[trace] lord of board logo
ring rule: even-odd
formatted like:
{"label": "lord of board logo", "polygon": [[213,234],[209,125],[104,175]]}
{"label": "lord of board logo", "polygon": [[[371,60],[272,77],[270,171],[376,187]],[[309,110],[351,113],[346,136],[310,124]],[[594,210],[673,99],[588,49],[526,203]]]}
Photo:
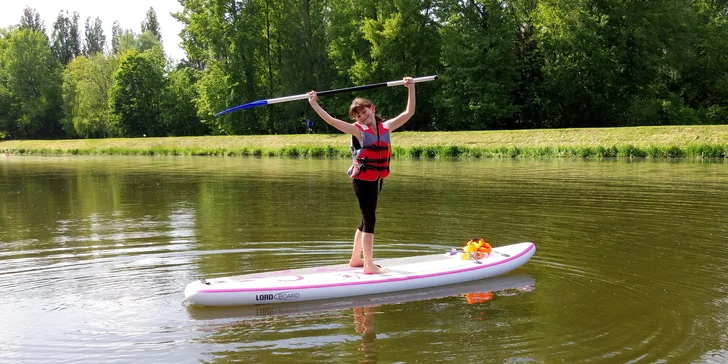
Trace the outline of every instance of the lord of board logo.
{"label": "lord of board logo", "polygon": [[294,300],[300,298],[300,294],[296,292],[280,292],[275,294],[261,294],[255,296],[256,301],[271,301],[275,300],[282,301]]}

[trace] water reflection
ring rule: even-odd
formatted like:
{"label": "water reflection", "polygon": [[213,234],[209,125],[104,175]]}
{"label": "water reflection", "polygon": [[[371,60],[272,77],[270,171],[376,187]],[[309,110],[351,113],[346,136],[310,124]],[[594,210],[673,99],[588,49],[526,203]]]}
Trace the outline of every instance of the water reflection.
{"label": "water reflection", "polygon": [[[396,301],[371,296],[362,301],[318,302],[316,307],[286,306],[256,307],[251,311],[196,311],[183,304],[184,285],[199,276],[220,276],[346,263],[350,255],[352,222],[360,218],[344,174],[348,161],[262,158],[30,157],[9,156],[0,162],[0,362],[64,363],[133,362],[279,362],[283,354],[304,362],[366,360],[362,348],[374,347],[379,362],[479,362],[483,357],[494,362],[673,362],[722,363],[728,361],[728,250],[723,248],[728,237],[728,162],[693,162],[545,160],[397,161],[396,172],[387,182],[380,199],[377,254],[383,258],[430,254],[458,247],[474,236],[482,236],[496,246],[519,241],[535,241],[540,251],[516,272],[538,280],[538,289],[526,294],[521,290],[484,286],[434,297],[415,292]],[[356,330],[354,308],[365,308],[359,322],[374,318],[375,345]],[[463,338],[475,337],[483,344],[463,350]]]}
{"label": "water reflection", "polygon": [[[200,339],[204,342],[231,346],[227,351],[210,353],[219,363],[237,361],[248,357],[249,350],[255,350],[262,357],[284,353],[300,355],[303,347],[310,353],[327,353],[333,356],[342,355],[358,362],[375,363],[381,360],[378,349],[378,342],[383,339],[385,343],[393,338],[412,333],[407,327],[393,328],[391,323],[403,320],[415,322],[419,325],[433,322],[430,316],[444,310],[459,310],[462,305],[475,307],[466,320],[483,320],[483,312],[494,297],[497,299],[516,296],[535,291],[535,280],[531,275],[514,273],[508,275],[454,285],[376,295],[304,302],[232,307],[203,307],[190,305],[186,308],[191,319],[204,321],[208,335]],[[270,336],[275,332],[285,336],[284,332],[295,332],[310,339],[302,341],[292,339],[271,341]],[[484,292],[489,292],[491,300],[469,301],[471,297],[481,297]],[[337,354],[344,342],[348,346],[355,345],[355,350]],[[378,317],[383,323],[380,330],[375,324]],[[440,318],[448,321],[453,319],[450,315]]]}
{"label": "water reflection", "polygon": [[359,361],[362,363],[378,363],[376,349],[376,335],[374,327],[374,316],[376,313],[375,307],[371,306],[367,306],[365,307],[358,307],[353,309],[354,319],[355,331],[362,336],[362,339],[359,350],[364,354],[364,359]]}
{"label": "water reflection", "polygon": [[532,292],[535,287],[535,277],[522,273],[512,273],[507,275],[451,285],[380,294],[312,301],[275,303],[263,305],[235,306],[231,307],[205,307],[194,305],[187,305],[187,311],[191,319],[199,320],[240,319],[260,318],[285,315],[296,315],[308,313],[318,313],[330,311],[335,311],[360,307],[385,305],[424,301],[440,298],[465,296],[479,292],[488,292],[499,291],[501,295],[505,296],[513,292]]}

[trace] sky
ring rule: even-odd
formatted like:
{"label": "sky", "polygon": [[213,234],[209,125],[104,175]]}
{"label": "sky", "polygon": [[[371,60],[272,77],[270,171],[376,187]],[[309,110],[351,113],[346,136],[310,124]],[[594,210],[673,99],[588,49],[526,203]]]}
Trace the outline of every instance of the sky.
{"label": "sky", "polygon": [[26,7],[34,8],[41,18],[46,28],[46,33],[51,36],[53,25],[60,11],[67,10],[72,17],[74,11],[79,13],[79,28],[82,38],[85,28],[85,21],[90,16],[92,24],[97,16],[101,19],[106,40],[106,46],[110,48],[111,42],[112,28],[114,21],[118,21],[122,29],[130,29],[137,33],[141,33],[141,23],[145,19],[147,10],[151,7],[155,10],[160,26],[165,53],[170,57],[176,60],[181,60],[186,56],[180,45],[181,40],[178,34],[184,26],[169,14],[183,10],[178,0],[128,0],[114,1],[92,0],[3,0],[0,15],[0,28],[18,24]]}

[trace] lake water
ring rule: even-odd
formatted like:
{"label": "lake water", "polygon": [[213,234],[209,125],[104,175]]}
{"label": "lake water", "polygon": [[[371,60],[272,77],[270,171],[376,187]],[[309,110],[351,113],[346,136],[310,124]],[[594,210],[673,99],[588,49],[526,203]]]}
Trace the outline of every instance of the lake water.
{"label": "lake water", "polygon": [[360,218],[346,171],[348,160],[264,158],[153,157],[25,157],[0,155],[0,363],[275,363],[279,362],[392,363],[588,363],[728,363],[728,165],[725,161],[523,160],[416,161],[396,160],[380,196],[374,256],[381,258],[440,253],[480,235],[495,246],[525,241],[535,242],[538,251],[526,265],[504,276],[465,285],[386,296],[303,305],[222,309],[191,307],[183,300],[185,284],[199,278],[343,263],[348,260],[353,235]]}

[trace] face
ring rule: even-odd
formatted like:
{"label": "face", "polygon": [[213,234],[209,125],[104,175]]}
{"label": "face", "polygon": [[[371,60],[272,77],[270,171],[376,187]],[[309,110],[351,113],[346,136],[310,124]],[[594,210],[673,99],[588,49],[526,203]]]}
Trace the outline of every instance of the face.
{"label": "face", "polygon": [[369,107],[363,107],[359,109],[354,111],[355,120],[361,124],[366,125],[371,125],[376,122],[375,116],[375,110],[373,105]]}

